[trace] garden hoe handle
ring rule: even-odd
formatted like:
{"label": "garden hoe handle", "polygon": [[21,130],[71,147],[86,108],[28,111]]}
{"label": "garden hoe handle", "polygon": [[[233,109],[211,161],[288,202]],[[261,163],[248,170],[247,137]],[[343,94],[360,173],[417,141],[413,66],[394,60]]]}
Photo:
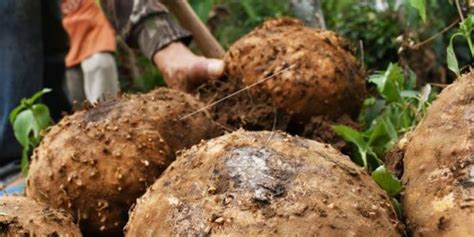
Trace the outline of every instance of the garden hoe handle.
{"label": "garden hoe handle", "polygon": [[202,22],[186,0],[160,0],[177,18],[181,25],[186,29],[191,32],[198,47],[205,56],[211,58],[216,58],[221,59],[224,57],[225,51],[219,43],[214,37],[204,23]]}

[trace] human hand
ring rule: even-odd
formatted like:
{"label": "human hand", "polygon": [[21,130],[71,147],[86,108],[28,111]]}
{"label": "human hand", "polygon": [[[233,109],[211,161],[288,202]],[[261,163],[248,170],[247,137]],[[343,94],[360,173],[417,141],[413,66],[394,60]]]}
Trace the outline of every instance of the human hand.
{"label": "human hand", "polygon": [[175,42],[170,44],[156,53],[153,58],[154,63],[163,75],[165,81],[169,87],[175,89],[187,92],[190,92],[203,83],[212,78],[218,78],[222,76],[224,72],[224,61],[217,59],[210,59],[200,56],[198,56],[193,53],[183,44],[179,42]]}

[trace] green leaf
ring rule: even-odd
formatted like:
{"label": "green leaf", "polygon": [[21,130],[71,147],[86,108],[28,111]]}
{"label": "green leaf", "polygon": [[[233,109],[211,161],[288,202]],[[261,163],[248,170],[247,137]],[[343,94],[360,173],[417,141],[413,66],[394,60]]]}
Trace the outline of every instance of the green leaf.
{"label": "green leaf", "polygon": [[21,170],[22,175],[25,177],[27,176],[29,168],[29,146],[26,146],[23,148],[21,162],[20,164]]}
{"label": "green leaf", "polygon": [[417,122],[414,120],[412,113],[408,110],[404,110],[404,111],[400,113],[400,116],[399,129],[407,129],[412,126],[417,125],[413,123]]}
{"label": "green leaf", "polygon": [[413,70],[409,69],[408,70],[408,80],[405,81],[404,89],[407,90],[414,90],[416,88],[417,82],[417,76]]}
{"label": "green leaf", "polygon": [[204,23],[208,21],[209,15],[209,14],[211,11],[214,4],[214,1],[212,0],[191,0],[190,3],[196,13],[199,17]]}
{"label": "green leaf", "polygon": [[397,133],[388,116],[384,116],[382,117],[378,117],[380,118],[375,121],[374,122],[374,127],[370,135],[368,143],[369,146],[382,146],[382,147],[386,144],[390,143],[392,141],[397,139]]}
{"label": "green leaf", "polygon": [[21,162],[21,166],[22,174],[26,176],[28,172],[30,148],[37,146],[41,139],[41,130],[45,129],[52,124],[52,119],[50,115],[50,112],[47,106],[43,104],[35,104],[35,102],[41,98],[44,94],[49,93],[51,89],[46,88],[36,93],[30,99],[22,99],[20,105],[15,108],[9,115],[9,119],[13,127],[15,137],[23,147]]}
{"label": "green leaf", "polygon": [[[383,156],[386,150],[392,147],[398,139],[398,135],[396,130],[394,126],[391,121],[390,117],[388,113],[384,113],[375,120],[370,128],[364,132],[365,136],[369,138],[367,144],[368,144],[367,153],[373,153],[373,158],[378,162],[372,162],[372,168],[377,168],[380,164],[384,163],[377,158]],[[366,157],[371,158],[370,155]]]}
{"label": "green leaf", "polygon": [[389,83],[393,84],[393,88],[394,87],[399,91],[403,90],[404,88],[405,76],[404,78],[403,69],[397,64],[390,64],[386,72],[386,82],[384,83]]}
{"label": "green leaf", "polygon": [[391,139],[393,141],[398,140],[398,134],[396,129],[393,123],[392,122],[391,118],[387,115],[385,116],[383,116],[382,120],[383,118],[384,123],[387,133]]}
{"label": "green leaf", "polygon": [[453,40],[455,36],[456,35],[453,35],[447,48],[447,60],[448,68],[458,76],[460,76],[460,71],[458,62],[454,51],[453,44]]}
{"label": "green leaf", "polygon": [[387,194],[393,197],[400,193],[401,189],[402,191],[402,186],[400,180],[390,172],[391,171],[386,170],[385,166],[380,166],[372,173],[372,177],[375,181],[381,188],[387,192]]}
{"label": "green leaf", "polygon": [[363,122],[368,126],[373,123],[377,116],[379,116],[382,112],[386,104],[385,100],[380,99],[376,99],[373,97],[367,98],[364,102],[361,112],[361,116],[359,117],[359,121]]}
{"label": "green leaf", "polygon": [[21,103],[14,109],[10,112],[9,119],[10,123],[13,125],[16,118],[21,111],[26,109],[30,107],[29,106],[33,105],[35,102],[45,94],[51,92],[52,90],[48,88],[44,88],[44,89],[34,94],[31,98],[27,99],[22,99]]}
{"label": "green leaf", "polygon": [[407,98],[418,98],[419,94],[417,91],[409,90],[403,90],[405,91],[401,91],[401,96]]}
{"label": "green leaf", "polygon": [[473,30],[474,30],[474,14],[470,14],[464,21],[461,22],[459,27],[460,31],[466,40],[468,44],[471,53],[471,57],[474,57],[474,45],[472,41],[471,35]]}
{"label": "green leaf", "polygon": [[258,15],[257,14],[254,10],[254,7],[252,5],[252,0],[241,0],[241,3],[246,13],[249,17],[251,21],[258,21],[259,19]]}
{"label": "green leaf", "polygon": [[360,149],[356,146],[354,145],[350,147],[350,157],[353,162],[358,165],[363,167],[367,167],[364,165],[368,162],[365,160],[367,160],[366,156],[367,156],[366,152],[362,151],[361,153]]}
{"label": "green leaf", "polygon": [[401,205],[397,199],[396,198],[392,198],[391,201],[396,213],[398,218],[401,220],[402,220],[403,216],[403,210]]}
{"label": "green leaf", "polygon": [[372,129],[369,130],[369,140],[368,142],[369,146],[378,146],[386,143],[391,140],[390,139],[389,135],[388,135],[384,121],[379,117],[372,125]]}
{"label": "green leaf", "polygon": [[347,141],[354,143],[357,146],[363,148],[361,149],[365,149],[367,145],[362,134],[359,132],[350,127],[342,125],[335,125],[337,126],[333,126],[333,129],[336,133]]}
{"label": "green leaf", "polygon": [[447,60],[448,68],[452,71],[458,76],[460,76],[460,72],[459,65],[454,49],[454,47],[453,43],[455,38],[459,36],[463,37],[467,42],[471,53],[471,56],[474,57],[474,45],[471,38],[472,32],[474,29],[474,13],[473,15],[469,15],[465,20],[461,22],[459,28],[458,32],[453,34],[450,39],[449,44],[447,48]]}
{"label": "green leaf", "polygon": [[404,84],[405,78],[404,80],[403,70],[396,64],[390,64],[387,70],[383,74],[381,73],[376,74],[369,77],[369,81],[377,85],[377,88],[380,94],[386,99],[391,102],[397,102],[401,101],[401,90],[403,90]]}
{"label": "green leaf", "polygon": [[383,91],[385,78],[385,72],[378,72],[370,76],[369,77],[369,82],[376,84],[377,88],[379,92]]}
{"label": "green leaf", "polygon": [[472,14],[465,18],[464,21],[461,22],[459,28],[462,33],[466,36],[469,36],[473,29],[474,21],[474,14]]}
{"label": "green leaf", "polygon": [[37,104],[32,107],[32,111],[34,115],[36,122],[40,130],[46,129],[48,127],[52,124],[52,119],[50,113],[50,112],[47,106],[43,104]]}
{"label": "green leaf", "polygon": [[410,4],[413,5],[411,6],[417,9],[419,14],[423,21],[424,22],[426,22],[426,1],[424,0],[410,0]]}
{"label": "green leaf", "polygon": [[48,88],[44,88],[44,89],[35,93],[31,98],[27,99],[27,100],[29,104],[33,104],[40,98],[45,94],[51,92],[52,90]]}
{"label": "green leaf", "polygon": [[13,125],[18,115],[22,110],[26,109],[26,107],[21,104],[20,105],[15,108],[15,109],[10,112],[9,119],[11,124]]}
{"label": "green leaf", "polygon": [[366,154],[367,144],[362,133],[359,132],[355,130],[350,127],[342,125],[337,125],[332,127],[335,132],[345,140],[352,143],[356,146],[360,156],[360,159],[363,163],[358,165],[362,165],[367,168],[367,156]]}
{"label": "green leaf", "polygon": [[36,135],[39,134],[39,128],[35,120],[33,112],[30,110],[25,110],[20,113],[15,120],[13,125],[14,133],[14,134],[16,138],[24,148],[30,145],[30,136],[32,132]]}
{"label": "green leaf", "polygon": [[384,163],[378,158],[377,154],[373,151],[371,147],[369,147],[367,151],[367,169],[370,174],[374,169],[375,169]]}

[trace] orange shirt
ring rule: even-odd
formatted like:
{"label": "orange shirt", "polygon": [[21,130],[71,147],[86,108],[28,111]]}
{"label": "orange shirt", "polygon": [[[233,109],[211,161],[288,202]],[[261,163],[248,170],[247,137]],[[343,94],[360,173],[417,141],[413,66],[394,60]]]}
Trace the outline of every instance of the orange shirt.
{"label": "orange shirt", "polygon": [[94,0],[62,0],[61,6],[63,14],[63,25],[69,36],[70,40],[70,49],[66,58],[66,66],[71,67],[75,66],[88,57],[96,53],[105,51],[112,52],[116,51],[116,45],[115,32],[111,25]]}

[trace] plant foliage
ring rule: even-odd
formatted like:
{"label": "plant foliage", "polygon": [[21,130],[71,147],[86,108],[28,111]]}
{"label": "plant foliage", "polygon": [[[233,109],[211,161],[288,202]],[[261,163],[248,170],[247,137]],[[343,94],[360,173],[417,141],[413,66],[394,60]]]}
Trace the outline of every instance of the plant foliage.
{"label": "plant foliage", "polygon": [[473,40],[471,36],[473,32],[474,28],[474,14],[472,14],[469,16],[460,23],[459,28],[450,38],[448,47],[447,48],[447,60],[448,68],[452,71],[458,76],[460,76],[460,72],[459,65],[454,49],[453,42],[456,37],[461,37],[465,39],[469,48],[470,53],[472,58],[474,59],[474,49]]}
{"label": "plant foliage", "polygon": [[426,0],[410,0],[410,4],[415,8],[417,9],[420,16],[425,23],[426,19]]}
{"label": "plant foliage", "polygon": [[394,8],[389,8],[385,10],[377,9],[374,3],[363,4],[359,1],[353,0],[343,0],[341,1],[324,1],[322,2],[326,20],[329,29],[334,31],[348,39],[364,54],[364,62],[367,68],[372,68],[379,69],[386,68],[389,62],[397,61],[397,44],[395,39],[403,32],[403,24],[399,22],[398,13]]}
{"label": "plant foliage", "polygon": [[9,116],[9,120],[13,127],[15,137],[23,147],[21,162],[21,167],[23,175],[26,175],[28,171],[29,159],[31,149],[39,145],[42,137],[42,132],[52,124],[52,120],[49,109],[46,105],[37,102],[43,95],[50,92],[51,90],[46,88],[36,93],[30,98],[22,100],[19,106],[12,110]]}
{"label": "plant foliage", "polygon": [[389,195],[394,196],[398,194],[401,189],[401,185],[396,177],[386,170],[380,157],[398,141],[401,136],[417,124],[422,118],[429,104],[431,92],[431,87],[427,85],[419,91],[415,91],[416,77],[410,70],[407,78],[402,68],[396,64],[390,64],[386,71],[378,72],[369,77],[368,81],[376,85],[380,97],[370,97],[365,100],[363,108],[360,117],[361,122],[365,124],[367,128],[363,131],[357,131],[347,126],[339,125],[333,127],[336,133],[355,146],[355,151],[352,157],[356,163],[366,168],[372,175],[374,179]]}
{"label": "plant foliage", "polygon": [[290,1],[286,0],[261,1],[247,0],[233,1],[219,0],[215,0],[215,7],[222,9],[226,13],[221,17],[215,20],[219,23],[213,28],[213,33],[222,45],[227,48],[238,39],[252,30],[268,18],[272,18],[284,16],[293,16],[290,5]]}
{"label": "plant foliage", "polygon": [[190,0],[189,2],[194,10],[201,20],[201,21],[206,22],[208,21],[209,15],[214,5],[215,0]]}

